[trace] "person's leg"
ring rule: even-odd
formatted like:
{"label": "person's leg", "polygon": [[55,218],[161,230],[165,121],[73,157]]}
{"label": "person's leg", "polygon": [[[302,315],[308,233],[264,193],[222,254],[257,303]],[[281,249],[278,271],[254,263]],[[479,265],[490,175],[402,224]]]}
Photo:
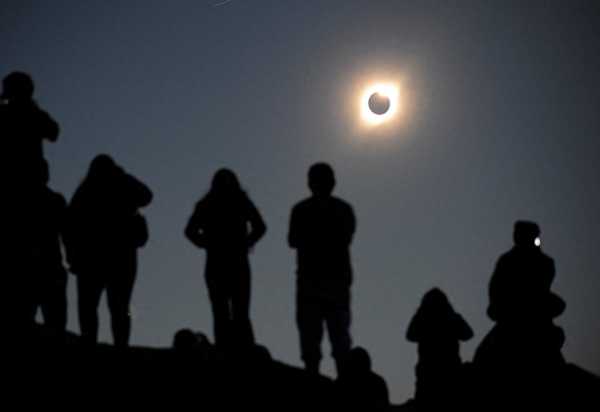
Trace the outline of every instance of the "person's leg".
{"label": "person's leg", "polygon": [[242,270],[235,280],[235,284],[232,285],[231,307],[232,323],[234,333],[234,337],[236,346],[247,347],[254,344],[254,334],[250,319],[250,308],[251,280],[249,268],[242,268]]}
{"label": "person's leg", "polygon": [[66,274],[57,274],[51,278],[47,285],[42,304],[42,311],[45,324],[59,333],[64,333],[66,329],[67,315],[66,278]]}
{"label": "person's leg", "polygon": [[83,273],[77,275],[78,305],[78,312],[82,341],[87,344],[96,344],[98,340],[98,313],[97,313],[101,295],[104,288],[104,283],[98,274],[92,273]]}
{"label": "person's leg", "polygon": [[107,300],[111,318],[111,327],[115,346],[120,347],[128,347],[131,333],[131,321],[130,306],[136,274],[135,267],[127,267],[122,271],[116,271],[110,275],[107,285]]}
{"label": "person's leg", "polygon": [[226,286],[221,282],[207,279],[207,286],[213,314],[213,320],[214,338],[216,346],[222,349],[227,347],[230,343],[231,327],[231,317],[230,312],[229,297]]}
{"label": "person's leg", "polygon": [[296,317],[300,338],[301,357],[305,365],[306,370],[312,373],[318,373],[321,357],[321,343],[323,335],[323,328],[322,305],[315,298],[304,296],[297,294],[297,308]]}
{"label": "person's leg", "polygon": [[336,363],[336,368],[339,376],[341,367],[341,363],[351,349],[352,341],[350,333],[351,316],[350,307],[350,295],[348,291],[340,295],[335,301],[329,302],[326,312],[325,318],[332,349],[332,356]]}

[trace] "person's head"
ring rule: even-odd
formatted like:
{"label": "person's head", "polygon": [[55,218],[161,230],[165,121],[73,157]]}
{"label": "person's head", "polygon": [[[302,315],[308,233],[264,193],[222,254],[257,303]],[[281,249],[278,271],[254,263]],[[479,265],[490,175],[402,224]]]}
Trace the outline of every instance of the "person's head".
{"label": "person's head", "polygon": [[196,334],[190,329],[182,329],[176,332],[174,336],[173,343],[173,349],[180,351],[188,351],[195,348],[198,344],[198,338]]}
{"label": "person's head", "polygon": [[105,154],[98,154],[92,161],[90,165],[88,173],[88,177],[93,178],[102,177],[107,176],[113,173],[118,167],[114,161],[109,155]]}
{"label": "person's head", "polygon": [[442,316],[453,312],[452,307],[445,293],[440,289],[436,287],[429,290],[423,297],[421,303],[421,309],[429,315],[434,316]]}
{"label": "person's head", "polygon": [[326,163],[315,163],[310,168],[308,172],[308,185],[314,196],[329,196],[332,192],[336,184],[334,172],[330,165]]}
{"label": "person's head", "polygon": [[32,78],[27,73],[16,71],[5,76],[2,82],[2,92],[0,99],[10,101],[24,101],[33,99],[34,85]]}
{"label": "person's head", "polygon": [[222,168],[217,171],[213,177],[210,192],[215,195],[220,196],[229,196],[237,194],[241,192],[241,186],[237,177],[233,171],[226,168]]}
{"label": "person's head", "polygon": [[352,375],[359,375],[367,373],[371,370],[371,359],[369,354],[367,350],[362,347],[358,346],[351,349],[346,355],[343,360],[342,367],[342,373]]}
{"label": "person's head", "polygon": [[537,246],[536,241],[539,237],[541,233],[539,226],[535,222],[527,221],[517,221],[514,225],[513,239],[515,245],[525,247],[533,247]]}

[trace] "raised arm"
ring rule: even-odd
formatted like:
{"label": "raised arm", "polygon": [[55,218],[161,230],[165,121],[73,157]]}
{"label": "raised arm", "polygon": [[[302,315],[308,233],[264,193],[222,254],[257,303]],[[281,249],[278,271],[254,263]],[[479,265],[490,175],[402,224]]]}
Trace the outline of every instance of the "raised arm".
{"label": "raised arm", "polygon": [[36,127],[41,138],[54,142],[57,141],[60,131],[58,123],[46,112],[38,108],[38,113],[36,123]]}

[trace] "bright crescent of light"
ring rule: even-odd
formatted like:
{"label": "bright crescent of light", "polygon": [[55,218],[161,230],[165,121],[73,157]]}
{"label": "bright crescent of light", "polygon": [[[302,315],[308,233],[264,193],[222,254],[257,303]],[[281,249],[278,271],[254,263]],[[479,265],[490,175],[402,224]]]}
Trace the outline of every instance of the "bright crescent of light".
{"label": "bright crescent of light", "polygon": [[[399,91],[398,86],[392,83],[377,83],[365,89],[362,95],[360,104],[361,116],[365,123],[372,125],[378,125],[386,122],[394,117],[398,110]],[[390,107],[386,113],[379,115],[371,111],[369,107],[369,98],[375,93],[377,93],[388,98],[390,102]]]}

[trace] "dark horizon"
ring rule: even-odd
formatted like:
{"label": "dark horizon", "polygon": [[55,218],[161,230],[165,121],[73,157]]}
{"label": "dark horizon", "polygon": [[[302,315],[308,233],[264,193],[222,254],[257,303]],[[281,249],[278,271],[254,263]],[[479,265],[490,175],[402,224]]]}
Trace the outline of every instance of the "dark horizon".
{"label": "dark horizon", "polygon": [[[44,146],[51,173],[50,186],[70,199],[95,154],[107,152],[152,188],[156,200],[145,212],[151,233],[148,246],[140,252],[140,267],[134,295],[133,345],[168,346],[177,330],[187,326],[212,335],[212,320],[203,277],[204,255],[187,242],[182,231],[196,201],[208,190],[212,174],[221,167],[232,167],[261,212],[270,230],[251,256],[253,282],[251,310],[257,341],[269,348],[275,358],[300,366],[294,311],[295,257],[285,242],[291,206],[308,195],[305,172],[314,161],[329,161],[337,172],[337,193],[354,205],[358,223],[352,253],[355,276],[352,305],[354,342],[370,350],[375,370],[387,380],[394,402],[408,398],[413,392],[416,347],[405,339],[406,328],[426,290],[438,285],[475,331],[475,338],[463,345],[462,356],[466,361],[493,324],[486,316],[488,283],[497,257],[510,248],[513,222],[522,218],[540,223],[543,249],[556,260],[557,274],[553,289],[566,300],[566,311],[557,321],[568,337],[563,351],[566,359],[600,375],[600,331],[597,325],[600,289],[596,258],[600,239],[598,178],[600,69],[600,6],[594,2],[504,2],[496,6],[464,1],[452,6],[435,2],[348,1],[286,4],[275,1],[232,1],[215,8],[212,2],[181,1],[175,6],[156,1],[86,5],[74,2],[5,1],[0,9],[0,75],[19,69],[31,73],[36,84],[35,99],[62,125],[59,141]],[[402,82],[406,117],[386,130],[358,127],[357,93],[369,83],[391,78]],[[73,277],[69,277],[69,330],[78,331]],[[105,320],[101,340],[110,341]],[[325,372],[334,373],[328,358]]]}

